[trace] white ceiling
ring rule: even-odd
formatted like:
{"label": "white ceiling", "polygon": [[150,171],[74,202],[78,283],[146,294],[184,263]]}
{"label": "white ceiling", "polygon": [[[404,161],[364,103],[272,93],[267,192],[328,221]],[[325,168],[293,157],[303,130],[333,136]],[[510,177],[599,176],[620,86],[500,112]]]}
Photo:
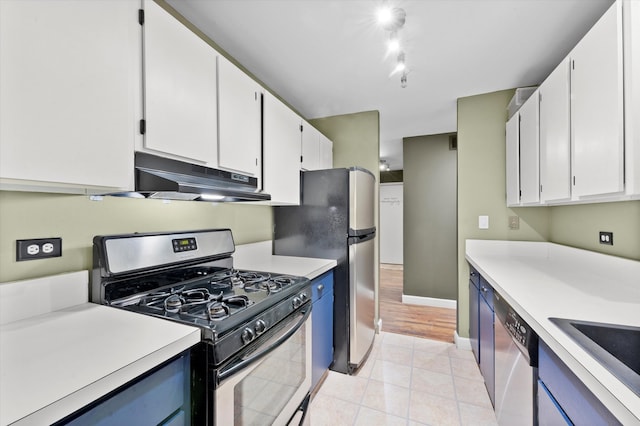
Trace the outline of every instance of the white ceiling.
{"label": "white ceiling", "polygon": [[205,33],[259,79],[278,94],[307,119],[374,110],[380,111],[380,157],[387,160],[392,170],[402,169],[402,137],[456,132],[456,98],[506,89],[539,84],[568,53],[612,2],[607,0],[389,0],[389,4],[406,10],[406,23],[400,32],[409,71],[407,88],[401,88],[399,75],[390,76],[396,59],[387,55],[385,42],[390,34],[375,23],[375,12],[384,0],[166,0],[180,13]]}

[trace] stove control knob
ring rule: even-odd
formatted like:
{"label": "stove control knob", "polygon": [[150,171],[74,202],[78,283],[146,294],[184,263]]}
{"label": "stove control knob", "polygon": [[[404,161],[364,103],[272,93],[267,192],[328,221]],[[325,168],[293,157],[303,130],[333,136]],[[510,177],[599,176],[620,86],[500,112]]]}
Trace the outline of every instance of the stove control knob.
{"label": "stove control knob", "polygon": [[254,328],[256,333],[259,334],[263,333],[266,329],[266,323],[261,319],[255,322]]}
{"label": "stove control knob", "polygon": [[252,341],[255,337],[255,333],[252,329],[247,327],[243,331],[241,335],[242,341],[246,344]]}
{"label": "stove control knob", "polygon": [[307,294],[303,293],[302,292],[299,296],[299,297],[304,304],[305,300],[306,302],[308,298]]}
{"label": "stove control knob", "polygon": [[292,301],[292,302],[294,309],[295,309],[299,308],[302,304],[303,303],[300,297],[294,297]]}

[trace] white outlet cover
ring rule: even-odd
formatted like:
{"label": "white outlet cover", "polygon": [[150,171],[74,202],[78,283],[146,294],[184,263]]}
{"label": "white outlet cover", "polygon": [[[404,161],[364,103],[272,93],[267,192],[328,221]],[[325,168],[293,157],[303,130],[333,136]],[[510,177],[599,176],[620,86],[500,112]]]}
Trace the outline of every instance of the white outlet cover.
{"label": "white outlet cover", "polygon": [[479,229],[489,229],[489,216],[485,215],[481,215],[479,216],[478,217],[478,225]]}

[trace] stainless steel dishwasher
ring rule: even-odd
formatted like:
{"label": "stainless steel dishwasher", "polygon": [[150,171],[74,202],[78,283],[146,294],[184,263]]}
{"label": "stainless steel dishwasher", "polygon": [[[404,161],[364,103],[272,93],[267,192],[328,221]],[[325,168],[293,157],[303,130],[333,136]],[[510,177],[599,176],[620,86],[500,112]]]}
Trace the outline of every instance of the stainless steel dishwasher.
{"label": "stainless steel dishwasher", "polygon": [[536,392],[538,357],[538,337],[530,327],[498,293],[494,291],[494,306],[496,318],[494,323],[495,341],[495,412],[499,425],[537,425]]}

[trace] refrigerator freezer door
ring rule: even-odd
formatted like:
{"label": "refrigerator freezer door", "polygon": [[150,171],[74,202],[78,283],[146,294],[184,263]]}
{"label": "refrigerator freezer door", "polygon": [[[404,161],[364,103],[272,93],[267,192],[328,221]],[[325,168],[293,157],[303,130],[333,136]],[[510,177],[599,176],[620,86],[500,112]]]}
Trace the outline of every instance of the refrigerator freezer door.
{"label": "refrigerator freezer door", "polygon": [[349,334],[350,340],[349,345],[349,363],[357,368],[363,362],[373,343],[375,332],[374,317],[375,301],[374,297],[375,276],[374,256],[375,238],[372,234],[370,239],[349,246],[349,276],[350,284],[349,288],[350,324]]}
{"label": "refrigerator freezer door", "polygon": [[349,174],[349,188],[350,192],[349,209],[349,235],[361,235],[371,233],[375,228],[374,217],[375,205],[375,177],[367,170],[359,168],[351,168]]}

